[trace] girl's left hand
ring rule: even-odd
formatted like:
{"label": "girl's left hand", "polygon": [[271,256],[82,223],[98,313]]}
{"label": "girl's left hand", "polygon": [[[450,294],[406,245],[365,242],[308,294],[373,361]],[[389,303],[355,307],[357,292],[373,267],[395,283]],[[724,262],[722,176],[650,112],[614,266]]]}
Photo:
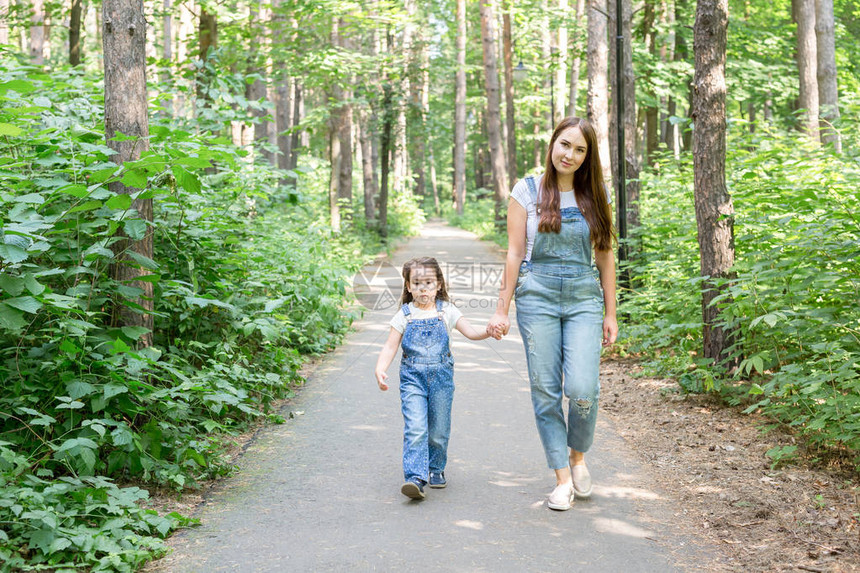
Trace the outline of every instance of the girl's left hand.
{"label": "girl's left hand", "polygon": [[608,316],[604,318],[603,325],[603,335],[602,346],[610,346],[616,341],[618,333],[617,319],[613,316]]}

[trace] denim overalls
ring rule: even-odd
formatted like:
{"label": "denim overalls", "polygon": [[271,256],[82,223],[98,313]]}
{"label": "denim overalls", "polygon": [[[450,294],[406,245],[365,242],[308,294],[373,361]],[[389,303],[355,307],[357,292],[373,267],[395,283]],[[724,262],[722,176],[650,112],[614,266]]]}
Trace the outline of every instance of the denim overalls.
{"label": "denim overalls", "polygon": [[[578,207],[561,208],[561,230],[559,234],[536,232],[530,261],[522,262],[515,292],[517,320],[526,350],[532,400],[539,433],[550,469],[561,469],[569,466],[568,447],[585,453],[592,445],[598,407],[599,385],[598,372],[600,357],[604,303],[601,287],[591,264],[592,247],[587,222]],[[537,209],[537,191],[534,178],[528,177],[527,182],[532,201]],[[563,394],[571,400],[566,422],[562,404]]]}
{"label": "denim overalls", "polygon": [[450,432],[451,412],[454,388],[453,375],[453,359],[449,346],[449,335],[442,311],[442,302],[436,300],[437,317],[419,320],[411,318],[408,305],[401,306],[407,322],[402,339],[402,357],[400,371],[400,390],[402,411],[404,419],[403,468],[405,480],[417,479],[425,483],[429,480],[428,472],[439,473],[444,471],[447,461],[447,448]]}

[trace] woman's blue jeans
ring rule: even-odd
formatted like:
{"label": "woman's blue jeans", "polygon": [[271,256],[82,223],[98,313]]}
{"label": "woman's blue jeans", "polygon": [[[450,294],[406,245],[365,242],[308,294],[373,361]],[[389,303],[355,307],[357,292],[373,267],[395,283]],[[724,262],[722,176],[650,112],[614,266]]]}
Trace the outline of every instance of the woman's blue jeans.
{"label": "woman's blue jeans", "polygon": [[[598,408],[600,351],[602,335],[603,301],[601,288],[590,268],[555,265],[526,264],[521,271],[516,290],[517,321],[526,351],[532,398],[537,426],[550,469],[561,469],[569,466],[568,447],[584,453],[592,446]],[[565,419],[561,395],[569,397],[569,411]]]}

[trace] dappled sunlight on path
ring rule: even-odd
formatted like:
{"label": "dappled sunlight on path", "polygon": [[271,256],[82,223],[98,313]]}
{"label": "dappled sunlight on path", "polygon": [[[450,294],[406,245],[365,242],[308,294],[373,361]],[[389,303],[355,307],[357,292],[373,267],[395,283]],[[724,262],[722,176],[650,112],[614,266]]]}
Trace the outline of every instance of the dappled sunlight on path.
{"label": "dappled sunlight on path", "polygon": [[[504,340],[469,341],[456,332],[452,338],[456,383],[446,489],[426,489],[427,499],[418,503],[400,495],[402,430],[396,361],[389,370],[390,391],[378,391],[372,370],[397,306],[389,308],[369,308],[341,347],[321,361],[287,411],[302,411],[284,424],[264,429],[240,461],[238,474],[210,496],[199,514],[203,525],[171,540],[176,552],[151,569],[162,571],[238,571],[257,572],[353,570],[407,571],[419,565],[422,571],[553,571],[574,566],[588,571],[669,572],[698,559],[697,546],[671,529],[672,515],[663,497],[639,479],[643,473],[605,418],[599,419],[595,446],[588,458],[595,485],[591,500],[577,500],[570,512],[547,510],[545,498],[555,485],[553,473],[547,469],[534,422],[522,343],[515,326]],[[457,279],[451,281],[450,294],[472,324],[482,329],[493,312],[499,282],[488,279],[503,259],[496,247],[475,241],[473,234],[432,222],[388,261],[396,268],[413,256],[436,256]],[[398,284],[379,284],[397,292]]]}

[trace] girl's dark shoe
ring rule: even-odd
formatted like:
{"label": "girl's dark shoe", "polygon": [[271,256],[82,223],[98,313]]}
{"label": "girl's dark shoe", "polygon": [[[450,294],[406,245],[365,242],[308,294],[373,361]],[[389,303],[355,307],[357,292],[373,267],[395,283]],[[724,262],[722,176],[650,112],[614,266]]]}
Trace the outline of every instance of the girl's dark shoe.
{"label": "girl's dark shoe", "polygon": [[420,481],[414,480],[406,481],[401,488],[401,493],[410,498],[416,500],[420,500],[425,498],[425,495],[423,485]]}
{"label": "girl's dark shoe", "polygon": [[441,489],[447,487],[447,482],[445,477],[444,472],[436,473],[431,472],[429,476],[429,487],[436,489]]}

